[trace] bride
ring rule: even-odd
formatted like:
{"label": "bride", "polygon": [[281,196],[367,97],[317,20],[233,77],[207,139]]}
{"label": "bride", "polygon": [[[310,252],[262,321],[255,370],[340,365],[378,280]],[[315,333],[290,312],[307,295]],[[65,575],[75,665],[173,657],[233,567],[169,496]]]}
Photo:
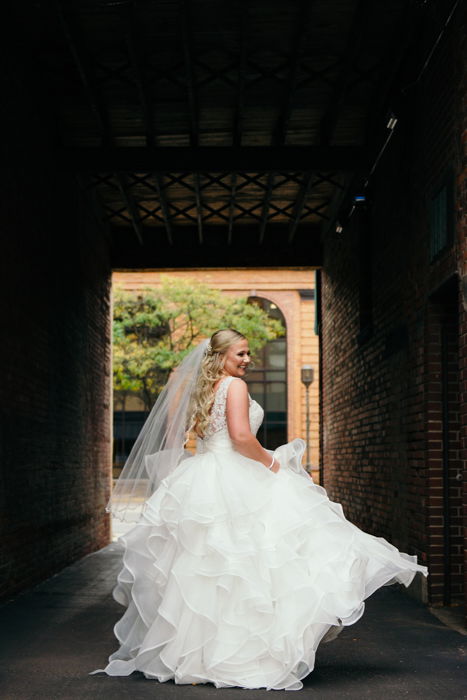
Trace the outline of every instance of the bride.
{"label": "bride", "polygon": [[[330,501],[324,488],[314,483],[301,465],[305,442],[298,438],[270,453],[254,437],[263,419],[263,409],[249,397],[243,378],[251,359],[246,337],[234,330],[220,330],[190,353],[173,374],[144,425],[115,488],[107,509],[120,517],[137,522],[120,540],[124,548],[123,566],[113,593],[115,599],[127,608],[113,630],[120,644],[103,672],[117,677],[140,671],[148,678],[162,682],[172,679],[179,684],[213,683],[217,687],[232,687],[300,690],[303,678],[313,670],[318,643],[331,640],[363,615],[366,598],[381,586],[397,583],[409,586],[418,571],[427,576],[428,568],[417,563],[417,556],[400,552],[385,539],[362,531],[346,519],[340,504]],[[197,450],[194,456],[183,449],[190,431],[197,435]]]}

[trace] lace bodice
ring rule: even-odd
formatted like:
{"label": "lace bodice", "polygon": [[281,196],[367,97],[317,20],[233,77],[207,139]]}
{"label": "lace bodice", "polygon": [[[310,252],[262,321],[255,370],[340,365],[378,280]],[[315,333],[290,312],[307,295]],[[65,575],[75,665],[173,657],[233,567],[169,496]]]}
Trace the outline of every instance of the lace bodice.
{"label": "lace bodice", "polygon": [[[211,416],[209,424],[202,442],[205,446],[214,436],[218,436],[221,432],[228,438],[228,433],[226,415],[226,402],[228,389],[234,377],[228,376],[220,382],[217,389],[211,411]],[[264,416],[264,412],[260,405],[249,397],[249,410],[250,428],[255,435],[262,422]]]}

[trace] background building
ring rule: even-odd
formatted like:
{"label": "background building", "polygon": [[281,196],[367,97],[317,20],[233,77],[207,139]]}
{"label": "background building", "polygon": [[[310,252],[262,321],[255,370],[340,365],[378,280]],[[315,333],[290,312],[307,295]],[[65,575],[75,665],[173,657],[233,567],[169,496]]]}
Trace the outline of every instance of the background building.
{"label": "background building", "polygon": [[[160,285],[162,276],[170,276],[180,279],[192,279],[231,295],[246,296],[263,307],[271,315],[281,320],[286,330],[285,336],[269,342],[255,359],[255,368],[249,371],[247,379],[250,393],[265,409],[265,419],[257,437],[269,450],[294,438],[306,436],[305,388],[300,379],[301,367],[306,364],[314,367],[314,380],[310,388],[310,461],[315,481],[319,480],[319,360],[318,336],[315,331],[315,273],[311,268],[293,269],[232,269],[219,268],[200,270],[158,270],[114,271],[113,283],[129,291],[138,291],[145,287]],[[136,397],[130,397],[126,403],[124,412],[119,404],[114,404],[114,464],[120,467],[145,418],[144,404]]]}

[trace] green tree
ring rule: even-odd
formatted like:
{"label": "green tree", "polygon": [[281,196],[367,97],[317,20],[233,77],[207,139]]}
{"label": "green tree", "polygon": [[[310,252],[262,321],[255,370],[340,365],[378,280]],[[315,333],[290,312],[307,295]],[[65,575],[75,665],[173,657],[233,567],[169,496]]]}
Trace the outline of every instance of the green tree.
{"label": "green tree", "polygon": [[173,368],[204,338],[209,337],[216,329],[231,327],[236,329],[247,337],[253,354],[268,341],[283,334],[284,330],[279,321],[272,319],[258,306],[248,302],[247,297],[233,297],[192,280],[174,280],[167,276],[163,278],[161,287],[157,289],[147,287],[136,293],[126,291],[118,287],[114,289],[114,319],[113,332],[114,350],[113,357],[114,391],[123,408],[128,395],[137,394],[149,410]]}

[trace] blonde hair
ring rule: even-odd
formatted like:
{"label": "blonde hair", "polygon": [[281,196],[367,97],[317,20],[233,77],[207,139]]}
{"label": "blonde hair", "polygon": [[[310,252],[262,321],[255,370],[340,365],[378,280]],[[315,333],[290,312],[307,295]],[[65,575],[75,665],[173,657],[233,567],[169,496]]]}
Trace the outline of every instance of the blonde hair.
{"label": "blonde hair", "polygon": [[213,334],[201,364],[198,382],[192,397],[190,429],[194,431],[199,437],[203,437],[210,420],[210,414],[215,397],[214,386],[223,375],[223,371],[226,351],[234,344],[242,340],[246,340],[244,335],[233,329],[223,329],[217,331]]}

